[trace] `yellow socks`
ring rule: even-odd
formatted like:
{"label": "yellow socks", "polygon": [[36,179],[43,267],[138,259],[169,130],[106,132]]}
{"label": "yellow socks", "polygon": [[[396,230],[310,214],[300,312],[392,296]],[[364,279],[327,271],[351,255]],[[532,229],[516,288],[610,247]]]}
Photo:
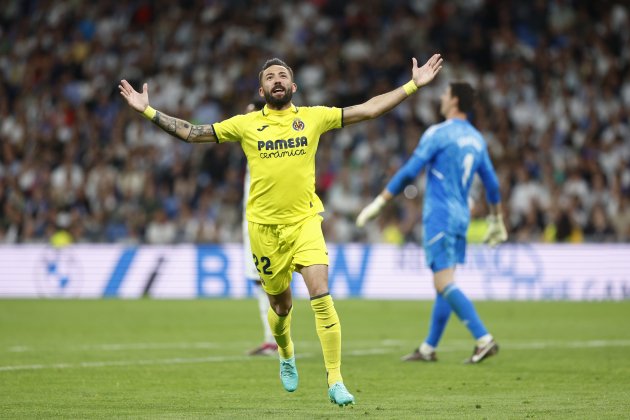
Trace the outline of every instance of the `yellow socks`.
{"label": "yellow socks", "polygon": [[311,306],[315,315],[316,328],[322,348],[325,366],[327,371],[329,386],[337,382],[343,382],[340,370],[341,362],[341,331],[340,322],[331,296],[327,294],[325,295],[311,299]]}
{"label": "yellow socks", "polygon": [[276,314],[270,306],[267,316],[270,328],[278,347],[279,356],[283,359],[288,359],[294,356],[294,348],[290,333],[291,320],[291,316],[293,308],[291,308],[286,316],[280,316]]}
{"label": "yellow socks", "polygon": [[[315,317],[316,328],[322,349],[328,380],[329,386],[337,382],[343,382],[340,369],[341,363],[341,329],[339,319],[331,296],[328,294],[311,299],[311,304]],[[278,346],[279,356],[283,359],[288,359],[294,356],[294,347],[290,334],[291,318],[293,307],[286,316],[279,316],[270,307],[267,314],[268,321],[273,335]]]}

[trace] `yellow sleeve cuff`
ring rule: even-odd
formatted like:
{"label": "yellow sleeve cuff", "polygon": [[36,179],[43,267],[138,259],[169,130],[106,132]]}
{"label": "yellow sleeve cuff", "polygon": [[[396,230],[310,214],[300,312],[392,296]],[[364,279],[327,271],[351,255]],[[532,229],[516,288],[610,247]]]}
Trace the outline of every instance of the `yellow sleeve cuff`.
{"label": "yellow sleeve cuff", "polygon": [[419,89],[413,80],[411,80],[402,86],[407,95],[408,96],[417,91]]}
{"label": "yellow sleeve cuff", "polygon": [[157,112],[155,109],[148,105],[142,113],[142,115],[146,118],[151,121],[155,116]]}

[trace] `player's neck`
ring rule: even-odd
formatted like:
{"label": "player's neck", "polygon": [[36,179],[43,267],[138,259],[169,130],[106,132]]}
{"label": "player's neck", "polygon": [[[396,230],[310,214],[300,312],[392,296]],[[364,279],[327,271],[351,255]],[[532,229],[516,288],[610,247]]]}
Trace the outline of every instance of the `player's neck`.
{"label": "player's neck", "polygon": [[267,108],[274,111],[282,111],[287,110],[292,108],[293,106],[292,102],[288,102],[288,103],[280,107],[275,107],[269,103],[267,103]]}
{"label": "player's neck", "polygon": [[456,119],[467,120],[467,115],[464,113],[458,110],[452,110],[445,115],[445,117],[447,120],[452,119]]}

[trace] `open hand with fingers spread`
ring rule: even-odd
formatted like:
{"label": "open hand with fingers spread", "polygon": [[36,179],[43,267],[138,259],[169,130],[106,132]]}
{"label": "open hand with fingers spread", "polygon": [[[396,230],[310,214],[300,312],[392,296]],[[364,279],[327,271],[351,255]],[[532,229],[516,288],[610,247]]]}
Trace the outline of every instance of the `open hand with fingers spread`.
{"label": "open hand with fingers spread", "polygon": [[143,112],[149,105],[148,92],[148,87],[147,83],[144,83],[142,93],[137,92],[127,81],[123,79],[118,86],[121,94],[126,100],[129,105],[134,109],[139,112]]}
{"label": "open hand with fingers spread", "polygon": [[417,87],[419,88],[427,84],[432,81],[442,68],[442,64],[443,60],[440,54],[434,54],[422,67],[418,67],[416,58],[412,58],[413,65],[412,70],[412,78]]}

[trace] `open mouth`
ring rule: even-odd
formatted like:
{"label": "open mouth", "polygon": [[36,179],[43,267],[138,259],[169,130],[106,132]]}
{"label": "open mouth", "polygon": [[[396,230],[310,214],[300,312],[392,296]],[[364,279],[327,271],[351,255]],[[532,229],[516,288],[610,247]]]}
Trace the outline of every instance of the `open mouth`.
{"label": "open mouth", "polygon": [[276,86],[278,87],[274,87],[271,92],[273,94],[280,93],[284,94],[285,90],[282,86]]}

